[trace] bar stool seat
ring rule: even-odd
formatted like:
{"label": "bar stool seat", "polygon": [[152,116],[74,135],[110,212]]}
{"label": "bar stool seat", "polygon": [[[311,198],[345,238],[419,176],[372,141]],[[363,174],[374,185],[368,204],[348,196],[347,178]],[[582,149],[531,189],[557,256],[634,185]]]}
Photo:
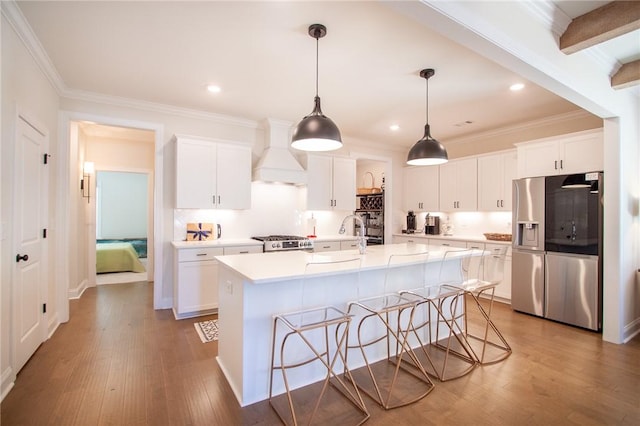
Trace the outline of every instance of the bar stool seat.
{"label": "bar stool seat", "polygon": [[[365,367],[354,371],[356,386],[386,410],[407,405],[422,399],[433,390],[434,385],[407,340],[415,306],[415,302],[395,292],[387,292],[393,273],[407,270],[399,268],[412,263],[422,268],[429,253],[421,252],[417,253],[390,255],[386,269],[383,294],[379,296],[362,298],[350,303],[348,312],[358,317],[357,330],[357,344],[349,344],[350,349],[359,348]],[[386,359],[376,362],[372,362],[369,350],[375,351],[375,345],[381,342],[386,343]],[[402,327],[403,321],[408,325]]]}
{"label": "bar stool seat", "polygon": [[[339,307],[331,305],[321,305],[286,313],[274,315],[272,345],[272,362],[270,379],[269,400],[271,405],[285,425],[312,424],[325,424],[336,419],[342,424],[363,424],[370,416],[346,363],[348,337],[352,316]],[[353,270],[356,279],[359,275],[361,258],[316,259],[312,258],[305,266],[305,274],[302,281],[300,306],[304,307],[310,304],[305,298],[307,287],[314,275],[324,271]],[[317,383],[298,389],[292,389],[289,380],[288,370],[310,365],[315,362],[320,364],[325,373],[324,379]],[[281,371],[285,390],[284,396],[274,395],[274,374],[277,369]],[[332,413],[321,408],[321,404],[331,400]],[[282,408],[279,400],[286,399],[286,409]],[[343,401],[338,411],[336,400]],[[278,340],[280,344],[279,352],[275,352]],[[340,413],[348,420],[340,420]],[[278,339],[279,330],[284,334]],[[330,395],[330,388],[337,390]]]}

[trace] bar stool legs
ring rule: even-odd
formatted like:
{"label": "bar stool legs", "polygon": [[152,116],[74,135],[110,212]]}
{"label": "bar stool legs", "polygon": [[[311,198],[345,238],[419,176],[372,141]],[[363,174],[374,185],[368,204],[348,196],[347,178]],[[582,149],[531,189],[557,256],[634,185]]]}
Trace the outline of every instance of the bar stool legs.
{"label": "bar stool legs", "polygon": [[[363,423],[369,418],[369,414],[357,387],[353,385],[354,381],[350,371],[346,366],[346,345],[351,317],[345,317],[325,323],[320,326],[293,328],[283,337],[279,352],[280,364],[276,364],[276,339],[273,340],[272,351],[272,363],[269,399],[271,405],[285,425],[312,424],[316,417],[321,404],[331,385],[353,408],[354,414],[349,417],[355,419],[353,424],[359,425]],[[321,384],[310,385],[321,388],[314,399],[304,396],[299,399],[307,401],[300,402],[298,411],[294,402],[294,392],[291,388],[286,370],[296,368],[319,360],[326,370],[326,375]],[[299,337],[312,354],[308,359],[289,363],[285,360],[287,344],[290,338]],[[288,412],[279,407],[273,394],[274,371],[281,370],[285,391]],[[317,349],[318,343],[310,340],[307,336],[307,331],[320,330],[323,336],[323,348]],[[274,322],[274,337],[276,334],[279,322],[289,326],[288,322],[281,317],[275,317]],[[345,367],[342,375],[337,372],[337,362]],[[335,330],[335,343],[333,345],[331,327]],[[321,424],[328,420],[320,420]]]}
{"label": "bar stool legs", "polygon": [[[312,259],[306,266],[300,292],[300,307],[298,311],[274,316],[273,325],[269,395],[269,403],[285,425],[338,423],[360,425],[370,417],[368,412],[346,362],[349,332],[352,316],[338,307],[327,304],[309,308],[308,305],[318,305],[317,294],[313,301],[305,301],[305,286],[312,283],[323,284],[322,278],[317,275],[330,270],[356,271],[353,284],[357,286],[361,258],[353,258],[326,260],[316,260]],[[294,371],[319,381],[310,385],[294,389],[295,377]],[[274,395],[274,378],[276,370],[281,370],[284,392],[280,395]],[[322,403],[330,401],[331,413],[321,408]]]}

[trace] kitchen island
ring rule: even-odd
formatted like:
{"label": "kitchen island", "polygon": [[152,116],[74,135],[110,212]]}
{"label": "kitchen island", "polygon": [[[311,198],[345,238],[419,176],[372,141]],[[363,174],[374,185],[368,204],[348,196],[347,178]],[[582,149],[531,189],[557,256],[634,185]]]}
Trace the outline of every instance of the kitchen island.
{"label": "kitchen island", "polygon": [[[385,288],[385,275],[389,258],[393,254],[415,253],[431,249],[427,269],[428,276],[437,278],[440,268],[440,262],[444,253],[441,248],[409,243],[384,245],[368,247],[366,255],[359,255],[356,249],[336,252],[312,253],[301,251],[223,256],[216,257],[219,263],[219,347],[217,360],[242,407],[268,398],[271,355],[271,341],[274,314],[289,312],[318,305],[333,304],[346,309],[346,304],[358,298],[368,297],[415,287],[406,285],[415,281],[422,268],[414,263],[399,264],[394,267],[401,268],[403,279],[387,283]],[[361,262],[358,286],[352,271],[344,270],[333,273],[305,277],[305,265],[312,260],[337,260],[360,256]],[[324,377],[323,369],[318,362],[296,370],[289,379],[293,388],[316,382]],[[367,356],[372,360],[380,360],[386,357],[386,346],[382,341],[379,345],[370,347]],[[350,368],[363,366],[362,356],[356,351],[350,351],[348,357]],[[303,277],[306,281],[305,289],[317,292],[314,297],[306,297],[312,301],[301,306]],[[459,262],[454,259],[444,268],[455,275],[459,269]],[[274,394],[285,391],[280,380],[274,382]]]}

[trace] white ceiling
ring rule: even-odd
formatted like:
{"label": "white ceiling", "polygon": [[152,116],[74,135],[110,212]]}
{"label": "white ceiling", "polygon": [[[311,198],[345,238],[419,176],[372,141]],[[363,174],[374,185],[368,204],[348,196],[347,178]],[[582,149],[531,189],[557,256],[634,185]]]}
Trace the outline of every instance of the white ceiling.
{"label": "white ceiling", "polygon": [[[308,25],[318,22],[327,26],[328,34],[319,41],[319,92],[324,113],[335,121],[345,138],[351,137],[408,148],[421,137],[425,121],[425,80],[417,75],[422,68],[434,68],[437,74],[429,80],[429,119],[434,137],[444,142],[474,132],[481,132],[577,110],[576,106],[419,24],[387,7],[384,2],[366,1],[338,2],[276,1],[240,2],[206,1],[196,2],[174,1],[85,2],[25,1],[18,5],[47,54],[67,90],[89,92],[256,120],[270,117],[296,122],[312,110],[315,91],[315,67],[316,41],[307,34]],[[572,18],[608,2],[555,2]],[[509,92],[509,85],[522,81],[528,86],[522,92]],[[220,85],[223,91],[215,96],[205,90],[208,84]],[[400,131],[389,131],[390,124],[399,124]]]}

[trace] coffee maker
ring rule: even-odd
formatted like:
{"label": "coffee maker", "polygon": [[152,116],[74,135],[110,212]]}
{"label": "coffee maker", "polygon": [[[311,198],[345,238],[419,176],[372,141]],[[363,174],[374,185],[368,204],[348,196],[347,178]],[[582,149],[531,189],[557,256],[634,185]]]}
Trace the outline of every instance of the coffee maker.
{"label": "coffee maker", "polygon": [[425,234],[430,235],[439,235],[440,233],[440,218],[437,216],[431,216],[428,213],[425,219]]}
{"label": "coffee maker", "polygon": [[416,217],[413,211],[409,211],[407,217],[407,233],[414,233],[416,230]]}

